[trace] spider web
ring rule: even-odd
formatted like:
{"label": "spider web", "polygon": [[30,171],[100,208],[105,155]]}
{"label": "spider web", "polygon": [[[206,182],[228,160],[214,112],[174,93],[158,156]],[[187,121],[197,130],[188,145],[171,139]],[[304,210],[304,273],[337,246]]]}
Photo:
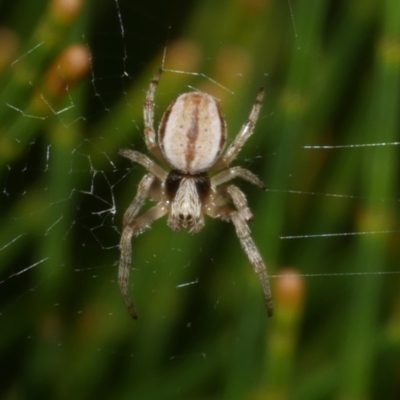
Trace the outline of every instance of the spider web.
{"label": "spider web", "polygon": [[[131,165],[116,154],[121,147],[146,152],[143,140],[142,103],[152,76],[161,65],[165,70],[156,95],[156,126],[167,105],[179,94],[189,90],[203,90],[219,99],[228,124],[228,133],[231,140],[249,114],[258,86],[265,86],[267,95],[255,131],[234,163],[249,169],[266,181],[268,189],[265,193],[241,183],[255,217],[249,227],[269,270],[272,287],[287,271],[301,278],[300,292],[307,288],[307,307],[299,300],[311,338],[320,335],[329,325],[315,322],[329,310],[335,322],[337,302],[344,309],[342,297],[351,297],[358,287],[380,285],[388,289],[382,307],[391,311],[400,300],[394,288],[400,283],[396,246],[400,230],[396,210],[399,200],[396,163],[392,159],[400,144],[395,137],[381,133],[361,135],[370,123],[375,128],[373,114],[365,124],[358,122],[371,113],[371,103],[359,104],[354,91],[363,92],[359,86],[345,90],[348,101],[325,114],[322,76],[311,87],[320,94],[319,117],[306,113],[307,99],[290,65],[301,66],[301,60],[321,56],[315,53],[314,38],[307,30],[295,2],[282,3],[271,11],[280,22],[260,35],[248,28],[266,4],[255,1],[241,2],[249,18],[240,39],[226,35],[219,40],[201,30],[200,22],[208,7],[184,2],[134,5],[123,0],[106,0],[96,11],[89,29],[82,23],[71,29],[69,44],[77,40],[92,54],[87,74],[78,85],[67,86],[62,100],[49,97],[45,90],[38,93],[46,112],[31,106],[29,100],[45,75],[36,76],[25,96],[6,95],[2,107],[3,163],[1,182],[0,319],[5,329],[2,353],[11,366],[0,381],[7,399],[30,392],[40,397],[49,372],[57,376],[64,364],[72,371],[80,358],[73,353],[85,349],[82,365],[66,376],[63,385],[51,388],[54,394],[78,381],[78,375],[98,366],[105,383],[92,381],[78,397],[99,393],[89,385],[107,388],[98,397],[114,393],[112,378],[116,370],[123,387],[116,392],[125,396],[129,374],[139,375],[132,393],[139,398],[160,398],[156,388],[149,390],[149,381],[139,382],[162,364],[167,371],[157,382],[171,396],[184,396],[193,373],[204,377],[210,388],[198,390],[199,395],[223,389],[208,375],[221,373],[215,358],[227,358],[233,342],[233,356],[236,361],[253,359],[268,321],[262,317],[264,310],[257,281],[229,223],[207,219],[205,229],[195,236],[169,231],[164,217],[133,242],[132,292],[141,318],[136,326],[130,319],[118,292],[117,273],[122,216],[136,192],[136,186],[145,171],[139,166]],[[32,62],[48,43],[45,39],[20,48],[9,63],[11,72]],[[372,45],[367,40],[350,69],[361,70],[365,63],[370,65],[364,80],[373,85]],[[334,42],[335,25],[342,7],[332,4],[327,12],[325,40]],[[260,39],[269,49],[269,59],[257,64],[245,50],[248,45],[255,49]],[[357,248],[380,246],[386,249],[383,256],[370,263]],[[28,374],[17,371],[27,357],[27,371],[34,371],[37,382],[22,388]],[[377,159],[388,165],[382,170],[391,174],[392,187],[385,186]],[[5,19],[17,12],[11,8],[3,13]],[[371,191],[363,180],[375,178]],[[181,388],[173,374],[183,374]],[[315,70],[300,71],[305,79]],[[376,172],[369,168],[370,161],[377,163]],[[86,13],[93,13],[97,6],[91,5]],[[242,378],[251,382],[249,371]],[[241,349],[250,343],[247,355]],[[21,28],[21,39],[29,35]],[[21,347],[14,359],[11,352]],[[232,368],[231,377],[240,374]],[[334,76],[345,79],[345,72]]]}

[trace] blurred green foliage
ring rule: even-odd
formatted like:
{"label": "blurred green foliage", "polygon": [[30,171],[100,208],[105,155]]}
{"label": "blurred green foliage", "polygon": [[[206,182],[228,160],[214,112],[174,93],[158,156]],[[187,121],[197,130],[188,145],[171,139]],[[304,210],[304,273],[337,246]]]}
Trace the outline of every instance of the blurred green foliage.
{"label": "blurred green foliage", "polygon": [[[400,399],[399,181],[400,3],[396,0],[377,1],[246,0],[146,2],[57,0],[51,1],[18,0],[12,3],[0,2],[0,153],[1,173],[0,288],[1,358],[0,395],[2,399],[129,399]],[[275,303],[275,315],[268,320],[257,280],[229,224],[208,220],[205,229],[196,236],[169,231],[164,219],[133,241],[132,293],[141,318],[133,323],[122,302],[116,280],[121,216],[132,199],[144,170],[118,157],[117,150],[126,146],[144,151],[142,113],[144,94],[154,73],[162,65],[167,69],[157,93],[157,122],[170,101],[191,86],[219,97],[231,139],[246,119],[259,86],[265,86],[266,97],[256,130],[235,162],[257,173],[268,184],[266,194],[241,182],[255,216],[251,232],[270,271]],[[177,73],[170,70],[197,72],[193,75]]]}

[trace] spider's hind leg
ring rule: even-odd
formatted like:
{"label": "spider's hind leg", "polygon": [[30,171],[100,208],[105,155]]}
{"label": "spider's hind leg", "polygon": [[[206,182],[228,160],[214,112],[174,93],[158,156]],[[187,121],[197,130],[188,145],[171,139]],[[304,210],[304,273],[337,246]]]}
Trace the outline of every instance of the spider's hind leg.
{"label": "spider's hind leg", "polygon": [[244,168],[236,166],[236,167],[229,168],[222,171],[215,175],[211,179],[211,184],[217,186],[223,184],[232,180],[238,177],[247,181],[255,185],[264,190],[266,189],[265,185],[255,174],[248,170]]}
{"label": "spider's hind leg", "polygon": [[259,115],[264,95],[264,89],[260,88],[258,92],[252,108],[250,112],[249,116],[247,120],[243,125],[241,129],[233,141],[229,146],[221,158],[217,162],[213,167],[213,169],[217,170],[221,168],[225,168],[231,164],[231,163],[236,157],[245,143],[252,134]]}
{"label": "spider's hind leg", "polygon": [[163,163],[166,163],[166,161],[159,146],[157,142],[157,137],[154,125],[155,94],[163,71],[162,69],[159,69],[153,78],[147,91],[145,101],[143,112],[145,128],[144,129],[145,144],[148,149],[157,159]]}
{"label": "spider's hind leg", "polygon": [[133,162],[141,165],[148,171],[162,181],[164,181],[168,175],[167,172],[148,157],[140,152],[128,149],[120,149],[118,152],[119,154]]}

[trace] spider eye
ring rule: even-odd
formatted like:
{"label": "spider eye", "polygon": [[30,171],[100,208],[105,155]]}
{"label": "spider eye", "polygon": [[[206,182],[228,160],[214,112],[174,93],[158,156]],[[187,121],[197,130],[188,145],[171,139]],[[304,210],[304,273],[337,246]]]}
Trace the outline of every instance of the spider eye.
{"label": "spider eye", "polygon": [[193,219],[191,214],[186,214],[180,213],[178,216],[179,220],[183,223],[191,223]]}

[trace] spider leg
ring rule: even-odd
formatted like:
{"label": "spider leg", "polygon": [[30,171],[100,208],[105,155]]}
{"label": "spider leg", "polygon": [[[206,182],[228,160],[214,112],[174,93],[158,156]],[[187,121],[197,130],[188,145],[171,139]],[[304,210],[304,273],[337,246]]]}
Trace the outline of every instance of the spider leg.
{"label": "spider leg", "polygon": [[229,185],[231,186],[223,187],[215,191],[212,199],[212,203],[206,206],[206,213],[210,216],[214,218],[220,218],[229,221],[231,220],[231,214],[234,210],[226,203],[232,201],[235,207],[237,212],[240,213],[245,221],[252,219],[253,216],[247,204],[247,200],[243,192],[237,187],[233,185]]}
{"label": "spider leg", "polygon": [[227,182],[237,177],[241,178],[265,190],[266,188],[263,182],[254,174],[250,171],[244,168],[240,167],[233,167],[224,170],[217,174],[211,178],[211,184],[217,186]]}
{"label": "spider leg", "polygon": [[249,208],[247,204],[247,199],[243,192],[237,187],[233,185],[231,185],[225,188],[225,189],[228,194],[232,200],[236,209],[238,214],[240,214],[244,221],[247,221],[253,218],[253,215]]}
{"label": "spider leg", "polygon": [[[250,230],[246,222],[252,215],[247,205],[247,201],[245,195],[235,186],[231,185],[226,188],[223,188],[217,191],[214,196],[214,205],[209,206],[206,210],[207,214],[214,218],[217,217],[231,221],[234,226],[242,248],[246,254],[259,278],[262,288],[267,309],[268,315],[272,317],[273,311],[273,304],[271,290],[269,285],[266,267],[260,254],[250,234]],[[230,198],[237,210],[235,210],[226,205],[226,201]]]}
{"label": "spider leg", "polygon": [[242,247],[249,259],[253,267],[259,278],[263,292],[268,314],[271,318],[273,314],[273,304],[271,291],[268,280],[268,277],[265,265],[253,240],[250,235],[250,230],[246,222],[240,214],[239,212],[232,212],[231,216],[231,220],[234,226]]}
{"label": "spider leg", "polygon": [[254,103],[248,118],[237,135],[233,141],[229,146],[225,153],[220,159],[212,168],[216,170],[228,166],[236,157],[243,146],[247,140],[252,134],[259,115],[264,95],[264,89],[260,88],[258,92]]}
{"label": "spider leg", "polygon": [[144,131],[145,137],[145,142],[146,146],[151,153],[159,160],[164,163],[166,162],[157,142],[155,129],[154,128],[154,119],[155,95],[163,70],[160,68],[154,76],[147,91],[145,101],[143,113],[144,113],[144,121],[145,127]]}
{"label": "spider leg", "polygon": [[166,179],[167,175],[166,171],[149,158],[143,154],[139,152],[127,149],[121,149],[117,152],[121,155],[127,158],[133,162],[137,163],[141,165],[152,174],[162,181]]}
{"label": "spider leg", "polygon": [[137,193],[134,199],[128,208],[125,212],[123,219],[123,228],[131,223],[137,215],[142,207],[150,192],[152,186],[157,179],[151,174],[146,174],[139,183]]}
{"label": "spider leg", "polygon": [[150,226],[152,222],[166,214],[168,210],[161,202],[156,206],[151,208],[139,217],[136,217],[148,196],[154,190],[154,186],[156,179],[153,175],[147,174],[142,179],[139,185],[137,195],[125,213],[123,221],[123,231],[121,236],[120,247],[121,254],[120,259],[118,277],[118,281],[121,293],[126,306],[132,318],[137,319],[137,315],[136,310],[129,294],[129,278],[131,263],[131,254],[132,248],[131,244],[132,236],[140,234],[146,228]]}

